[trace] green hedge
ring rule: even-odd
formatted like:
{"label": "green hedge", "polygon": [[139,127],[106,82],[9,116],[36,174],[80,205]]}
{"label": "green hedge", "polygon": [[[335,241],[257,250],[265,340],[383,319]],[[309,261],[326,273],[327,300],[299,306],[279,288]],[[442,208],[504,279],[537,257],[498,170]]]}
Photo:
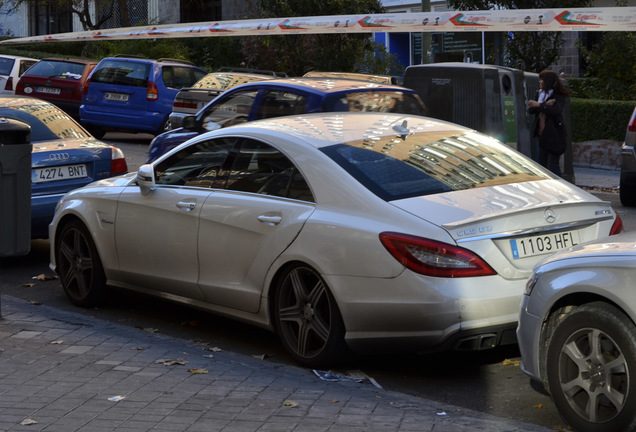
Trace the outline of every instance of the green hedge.
{"label": "green hedge", "polygon": [[603,139],[618,141],[624,141],[627,125],[636,104],[636,101],[613,101],[594,99],[582,99],[572,97],[571,102],[572,142],[579,142]]}

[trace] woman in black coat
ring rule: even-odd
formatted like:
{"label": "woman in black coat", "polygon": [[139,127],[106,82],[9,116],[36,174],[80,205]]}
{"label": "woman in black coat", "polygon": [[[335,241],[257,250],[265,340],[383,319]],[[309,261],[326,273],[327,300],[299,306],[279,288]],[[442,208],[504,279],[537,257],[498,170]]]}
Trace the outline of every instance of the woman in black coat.
{"label": "woman in black coat", "polygon": [[570,93],[559,78],[556,72],[544,69],[539,75],[540,90],[536,100],[528,101],[528,113],[535,114],[534,133],[539,142],[539,163],[557,175],[561,176],[560,157],[565,151],[567,139],[565,126],[563,120],[563,110]]}

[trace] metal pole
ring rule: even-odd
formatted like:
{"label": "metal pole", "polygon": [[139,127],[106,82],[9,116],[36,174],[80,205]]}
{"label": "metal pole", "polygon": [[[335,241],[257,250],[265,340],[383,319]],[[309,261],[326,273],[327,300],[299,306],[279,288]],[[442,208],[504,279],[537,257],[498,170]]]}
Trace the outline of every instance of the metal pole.
{"label": "metal pole", "polygon": [[[431,56],[429,54],[431,51],[431,33],[427,32],[423,32],[421,35],[421,64],[428,64],[432,62]],[[430,12],[430,0],[421,0],[421,12]]]}

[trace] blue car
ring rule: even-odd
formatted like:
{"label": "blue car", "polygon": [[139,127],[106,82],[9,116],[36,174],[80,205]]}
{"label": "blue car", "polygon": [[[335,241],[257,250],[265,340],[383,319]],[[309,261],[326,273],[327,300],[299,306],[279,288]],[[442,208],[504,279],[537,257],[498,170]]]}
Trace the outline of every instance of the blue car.
{"label": "blue car", "polygon": [[318,77],[303,77],[258,81],[238,86],[226,91],[211,101],[194,116],[188,116],[183,119],[183,127],[162,134],[154,138],[149,147],[148,164],[176,146],[201,133],[248,121],[290,115],[323,112],[388,112],[421,115],[426,115],[425,106],[415,91],[398,86],[361,80]]}
{"label": "blue car", "polygon": [[135,57],[121,57],[103,58],[92,72],[85,86],[80,109],[80,121],[95,137],[100,138],[109,130],[150,133],[156,135],[168,130],[168,118],[172,110],[174,99],[181,88],[191,86],[207,74],[206,71],[183,61],[164,59],[155,60]]}
{"label": "blue car", "polygon": [[36,98],[17,96],[0,96],[0,117],[19,119],[31,126],[30,138],[32,146],[31,238],[48,238],[48,226],[52,219],[57,203],[65,193],[93,182],[127,172],[127,165],[123,152],[94,138],[66,113],[51,103]]}

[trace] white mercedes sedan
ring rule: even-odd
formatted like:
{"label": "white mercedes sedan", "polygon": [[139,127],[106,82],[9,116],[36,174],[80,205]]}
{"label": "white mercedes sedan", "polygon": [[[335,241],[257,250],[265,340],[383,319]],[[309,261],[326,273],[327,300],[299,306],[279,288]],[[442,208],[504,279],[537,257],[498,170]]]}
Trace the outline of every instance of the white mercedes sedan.
{"label": "white mercedes sedan", "polygon": [[338,361],[350,350],[360,353],[391,351],[480,350],[515,342],[520,300],[534,265],[549,253],[621,231],[623,226],[610,204],[556,177],[526,157],[490,137],[461,126],[424,117],[383,113],[322,113],[249,122],[197,136],[132,174],[97,182],[63,196],[50,227],[51,263],[71,301],[80,306],[95,306],[113,286],[166,298],[274,330],[292,357],[308,367],[325,367]]}

